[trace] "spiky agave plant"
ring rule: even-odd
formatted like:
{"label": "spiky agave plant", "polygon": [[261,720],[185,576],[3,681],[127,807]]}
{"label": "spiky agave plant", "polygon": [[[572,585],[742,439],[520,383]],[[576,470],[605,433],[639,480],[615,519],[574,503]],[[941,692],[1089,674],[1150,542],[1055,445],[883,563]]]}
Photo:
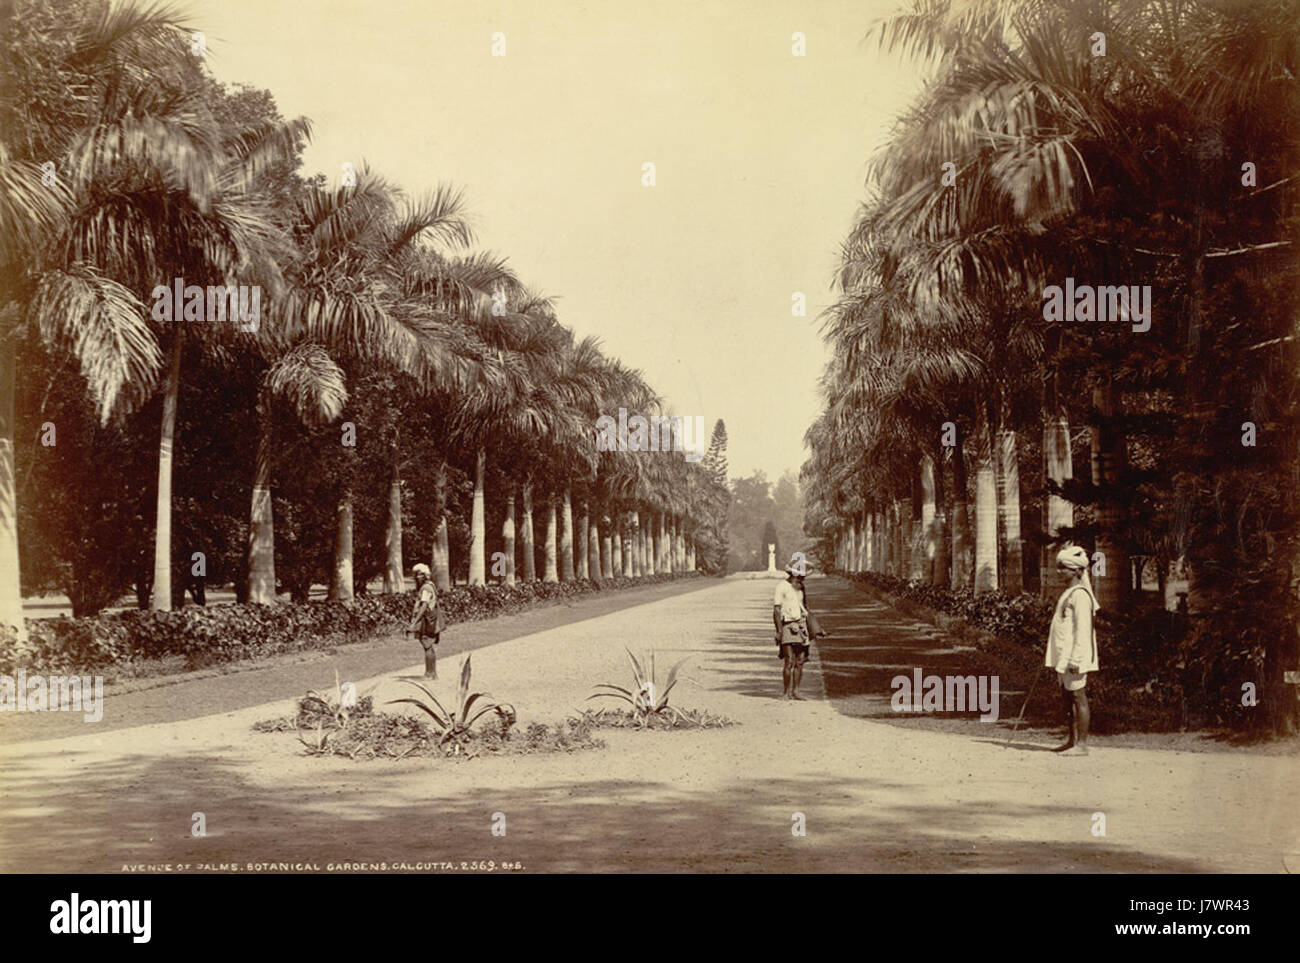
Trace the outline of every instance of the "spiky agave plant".
{"label": "spiky agave plant", "polygon": [[388,704],[404,703],[414,705],[426,714],[440,733],[438,742],[440,746],[449,743],[453,743],[453,752],[458,752],[475,722],[487,713],[495,712],[501,720],[503,734],[515,723],[516,715],[513,706],[489,701],[482,705],[478,704],[481,699],[487,699],[489,694],[485,692],[469,693],[471,674],[471,656],[467,655],[462,665],[455,711],[449,712],[431,691],[423,685],[412,680],[402,680],[419,689],[427,698],[428,702],[418,698],[405,698],[390,700]]}
{"label": "spiky agave plant", "polygon": [[670,667],[663,689],[657,687],[654,650],[650,650],[647,661],[648,673],[643,669],[642,664],[630,650],[625,648],[632,667],[634,688],[630,690],[621,686],[608,683],[597,684],[593,688],[607,690],[593,693],[587,701],[603,697],[613,698],[627,703],[633,716],[643,725],[647,724],[651,716],[673,714],[679,721],[687,718],[677,709],[668,705],[669,694],[677,682],[678,672],[687,659],[683,658]]}

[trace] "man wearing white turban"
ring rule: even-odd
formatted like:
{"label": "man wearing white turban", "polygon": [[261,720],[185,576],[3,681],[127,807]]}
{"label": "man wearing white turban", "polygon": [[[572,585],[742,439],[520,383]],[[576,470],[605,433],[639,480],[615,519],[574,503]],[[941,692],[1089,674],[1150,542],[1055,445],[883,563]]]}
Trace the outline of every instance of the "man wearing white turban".
{"label": "man wearing white turban", "polygon": [[1090,713],[1086,692],[1087,673],[1098,671],[1098,656],[1094,619],[1099,607],[1090,583],[1088,554],[1083,548],[1072,545],[1057,554],[1057,567],[1070,575],[1070,582],[1061,595],[1056,606],[1049,632],[1045,661],[1046,666],[1057,671],[1065,702],[1069,731],[1067,741],[1054,750],[1070,755],[1086,755]]}

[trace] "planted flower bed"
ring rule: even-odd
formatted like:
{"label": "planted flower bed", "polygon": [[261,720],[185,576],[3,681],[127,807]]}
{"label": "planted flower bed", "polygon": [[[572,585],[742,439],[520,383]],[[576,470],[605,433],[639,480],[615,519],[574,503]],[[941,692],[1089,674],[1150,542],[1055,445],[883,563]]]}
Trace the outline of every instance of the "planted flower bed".
{"label": "planted flower bed", "polygon": [[604,743],[592,735],[593,725],[584,718],[573,718],[555,726],[532,723],[520,732],[513,706],[492,701],[487,692],[471,692],[472,657],[465,656],[454,701],[445,704],[423,683],[407,682],[419,695],[389,701],[393,704],[410,704],[423,714],[418,717],[375,712],[371,696],[360,697],[337,682],[334,694],[311,691],[298,701],[296,716],[255,722],[253,729],[258,732],[298,732],[298,741],[308,754],[320,756],[338,755],[353,759],[404,758],[408,756],[473,758],[486,755],[523,754],[602,748]]}

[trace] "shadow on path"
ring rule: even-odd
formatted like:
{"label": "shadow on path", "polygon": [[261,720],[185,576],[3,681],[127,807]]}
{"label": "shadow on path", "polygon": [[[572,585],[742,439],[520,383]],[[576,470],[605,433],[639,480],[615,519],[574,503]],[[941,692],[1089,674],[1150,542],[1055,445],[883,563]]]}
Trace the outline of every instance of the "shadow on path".
{"label": "shadow on path", "polygon": [[[829,636],[814,642],[815,659],[809,669],[819,670],[827,697],[840,714],[944,731],[967,731],[973,723],[985,737],[1000,728],[1008,730],[990,742],[1005,742],[1035,679],[1035,670],[1024,665],[1010,666],[971,647],[955,647],[943,640],[935,627],[904,615],[840,577],[810,578],[807,584],[809,603]],[[724,689],[759,698],[779,698],[781,685],[780,664],[770,630],[770,608],[760,612],[757,606],[754,621],[717,620],[716,639],[727,651],[711,666],[724,674]],[[898,713],[891,707],[892,681],[899,675],[910,678],[918,667],[925,676],[997,675],[999,682],[999,707],[997,723],[979,723],[977,712]],[[1037,684],[1016,738],[1030,731],[1060,729],[1062,717],[1058,690],[1045,672]],[[805,697],[817,698],[817,689],[805,682]],[[1026,664],[1036,659],[1026,652]]]}
{"label": "shadow on path", "polygon": [[[442,765],[476,765],[435,760],[373,766],[320,760],[333,775],[319,784],[303,784],[297,798],[247,783],[221,756],[195,754],[163,760],[135,755],[83,769],[57,793],[22,764],[6,773],[5,811],[0,846],[0,870],[36,872],[119,872],[129,864],[198,864],[297,863],[363,862],[522,861],[524,871],[748,872],[1195,872],[1194,862],[1136,852],[1103,839],[1081,839],[1066,826],[1077,817],[1048,804],[967,801],[900,805],[887,780],[834,776],[733,782],[720,791],[690,791],[649,779],[477,786],[472,794],[439,794],[436,771]],[[1051,844],[1003,838],[1008,823],[1038,826],[1041,835],[1058,836]],[[791,817],[796,810],[807,817],[807,837],[793,837]],[[506,814],[507,837],[491,836],[492,813]],[[205,814],[208,836],[190,836],[194,812]],[[409,787],[417,779],[430,784],[430,793],[413,802]]]}

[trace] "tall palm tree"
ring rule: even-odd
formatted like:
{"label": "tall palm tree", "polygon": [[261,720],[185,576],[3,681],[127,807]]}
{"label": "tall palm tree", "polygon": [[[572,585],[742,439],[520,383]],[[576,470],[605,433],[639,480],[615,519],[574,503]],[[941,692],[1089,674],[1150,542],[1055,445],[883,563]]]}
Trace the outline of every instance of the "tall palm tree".
{"label": "tall palm tree", "polygon": [[[265,335],[275,349],[290,350],[298,344],[313,344],[354,366],[385,366],[412,377],[420,385],[437,386],[462,375],[467,361],[447,323],[439,323],[438,305],[416,300],[426,292],[418,289],[431,255],[422,246],[433,241],[460,247],[471,242],[471,233],[465,221],[463,194],[443,186],[423,197],[407,201],[395,187],[363,165],[355,185],[335,187],[309,186],[301,192],[291,230],[296,251],[286,270],[286,291],[273,305],[277,323]],[[346,483],[338,504],[331,597],[346,600],[352,598],[352,492]],[[250,599],[271,602],[274,590],[274,555],[254,536],[250,541]],[[389,583],[401,575],[399,520],[390,516],[389,524]],[[269,498],[254,509],[254,528],[264,543],[272,527]]]}
{"label": "tall palm tree", "polygon": [[[260,283],[273,292],[279,282],[275,256],[283,243],[254,186],[264,169],[291,158],[310,129],[304,120],[241,131],[224,130],[212,114],[183,24],[168,11],[125,4],[115,7],[79,6],[63,13],[59,28],[73,41],[59,48],[55,62],[43,65],[70,95],[64,112],[45,103],[10,106],[5,120],[5,143],[41,147],[45,157],[55,157],[56,185],[40,203],[23,192],[32,159],[15,156],[4,181],[6,220],[29,222],[11,235],[20,244],[6,248],[6,276],[21,279],[12,295],[26,301],[29,321],[71,345],[101,402],[101,417],[135,407],[156,385],[160,339],[169,342],[160,437],[153,605],[170,608],[170,498],[172,454],[185,327],[171,321],[154,331],[144,322],[143,298],[183,276],[191,283]],[[194,327],[192,337],[238,340],[231,325]],[[23,76],[32,62],[26,62],[9,73]]]}

